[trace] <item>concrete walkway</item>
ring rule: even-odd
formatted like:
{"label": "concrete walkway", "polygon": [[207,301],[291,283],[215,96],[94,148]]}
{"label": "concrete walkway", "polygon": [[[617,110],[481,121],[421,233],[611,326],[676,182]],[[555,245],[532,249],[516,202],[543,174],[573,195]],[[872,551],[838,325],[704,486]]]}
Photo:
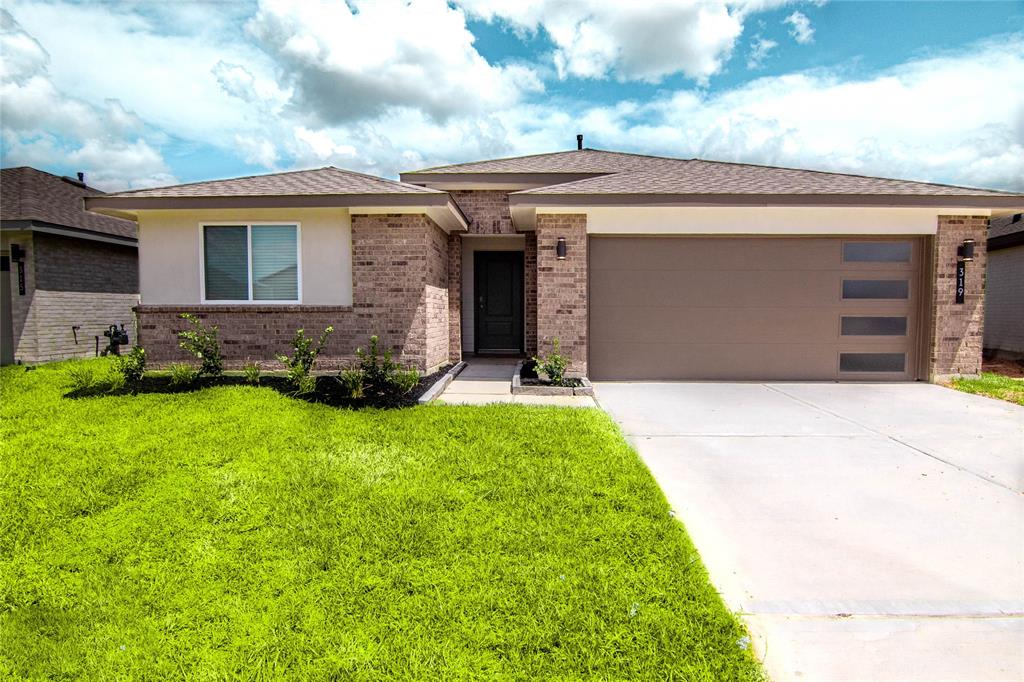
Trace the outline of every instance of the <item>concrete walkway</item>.
{"label": "concrete walkway", "polygon": [[1024,668],[1024,408],[927,384],[597,383],[597,400],[616,419],[653,473],[696,544],[717,588],[732,609],[743,614],[773,680],[1023,680]]}
{"label": "concrete walkway", "polygon": [[538,405],[550,405],[576,407],[596,407],[595,401],[587,396],[549,396],[515,395],[511,394],[511,378],[519,358],[486,358],[466,357],[467,366],[449,385],[439,398],[440,402],[451,404],[464,404],[475,405],[497,403],[508,403]]}

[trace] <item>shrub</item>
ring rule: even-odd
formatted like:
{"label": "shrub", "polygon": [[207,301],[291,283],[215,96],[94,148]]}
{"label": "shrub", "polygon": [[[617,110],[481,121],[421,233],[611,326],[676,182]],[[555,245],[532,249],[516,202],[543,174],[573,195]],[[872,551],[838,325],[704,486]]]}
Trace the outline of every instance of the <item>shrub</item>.
{"label": "shrub", "polygon": [[253,385],[259,385],[261,372],[259,365],[254,362],[248,362],[243,367],[243,375],[246,383]]}
{"label": "shrub", "polygon": [[68,367],[69,386],[72,391],[79,392],[87,392],[95,388],[98,383],[94,368],[92,364],[79,364]]}
{"label": "shrub", "polygon": [[299,394],[310,393],[315,387],[315,377],[311,376],[317,357],[322,351],[330,334],[334,331],[332,326],[328,326],[321,334],[315,346],[313,344],[313,339],[305,336],[304,329],[298,329],[292,341],[293,353],[291,357],[282,354],[277,356],[278,360],[286,366],[288,379]]}
{"label": "shrub", "polygon": [[378,397],[393,397],[405,395],[418,384],[420,376],[419,371],[414,368],[405,368],[393,361],[391,350],[379,352],[379,337],[375,335],[370,337],[369,350],[365,351],[360,347],[355,351],[359,361],[358,367],[343,370],[337,378],[353,398]]}
{"label": "shrub", "polygon": [[546,356],[539,355],[532,358],[536,365],[536,370],[538,374],[545,374],[553,386],[562,386],[564,382],[564,376],[568,363],[567,359],[560,353],[560,341],[556,336],[552,341],[553,351]]}
{"label": "shrub", "polygon": [[198,359],[201,365],[196,376],[203,374],[214,377],[222,375],[223,369],[223,364],[218,337],[218,326],[207,329],[196,316],[189,313],[181,313],[180,318],[187,321],[192,325],[191,329],[182,331],[177,334],[180,341],[178,345]]}
{"label": "shrub", "polygon": [[[132,386],[138,384],[142,379],[144,375],[146,362],[145,350],[140,346],[135,345],[128,354],[116,357],[115,360],[113,376],[119,376],[121,380],[119,387],[112,387],[112,390],[119,390],[125,386]],[[112,384],[116,382],[112,378]]]}
{"label": "shrub", "polygon": [[199,372],[189,364],[183,363],[176,363],[169,366],[171,381],[172,386],[189,386],[198,378]]}

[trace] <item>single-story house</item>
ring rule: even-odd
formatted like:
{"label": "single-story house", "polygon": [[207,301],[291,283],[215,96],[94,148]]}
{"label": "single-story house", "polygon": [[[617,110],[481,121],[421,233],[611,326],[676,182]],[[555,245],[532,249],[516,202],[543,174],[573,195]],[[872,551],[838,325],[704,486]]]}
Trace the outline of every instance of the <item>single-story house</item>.
{"label": "single-story house", "polygon": [[985,351],[991,355],[1017,359],[1024,358],[1024,220],[1021,213],[991,219],[987,242],[988,262],[986,288],[984,343]]}
{"label": "single-story house", "polygon": [[138,254],[135,222],[84,211],[83,198],[103,194],[82,181],[53,175],[30,167],[0,169],[0,364],[40,362],[95,355],[98,336],[101,348],[108,345],[103,333],[113,323],[133,334],[133,309],[138,303]]}
{"label": "single-story house", "polygon": [[141,340],[156,363],[184,359],[173,338],[181,311],[197,312],[219,327],[230,362],[269,361],[299,327],[314,331],[332,324],[336,330],[323,357],[325,368],[346,363],[374,332],[405,361],[429,371],[465,354],[549,352],[557,337],[574,373],[602,380],[650,379],[913,380],[979,372],[981,362],[986,232],[991,216],[1021,211],[1023,194],[813,171],[583,149],[446,166],[401,173],[401,183],[329,167],[86,198],[88,210],[139,220],[141,303],[137,310]]}

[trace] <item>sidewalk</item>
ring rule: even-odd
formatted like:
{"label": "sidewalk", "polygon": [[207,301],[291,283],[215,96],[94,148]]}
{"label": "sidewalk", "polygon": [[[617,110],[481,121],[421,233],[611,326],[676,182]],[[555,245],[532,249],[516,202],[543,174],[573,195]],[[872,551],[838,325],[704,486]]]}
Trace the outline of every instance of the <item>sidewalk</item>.
{"label": "sidewalk", "polygon": [[512,395],[511,390],[511,378],[519,358],[488,358],[466,357],[467,366],[451,383],[437,401],[450,404],[478,405],[494,403],[507,403],[580,407],[597,407],[593,398],[586,396],[558,396]]}

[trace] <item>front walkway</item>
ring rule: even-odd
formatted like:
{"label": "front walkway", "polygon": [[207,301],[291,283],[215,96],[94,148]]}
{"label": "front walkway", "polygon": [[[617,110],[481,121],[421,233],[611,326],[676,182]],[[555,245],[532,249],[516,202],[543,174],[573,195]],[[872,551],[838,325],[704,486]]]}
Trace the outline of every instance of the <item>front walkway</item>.
{"label": "front walkway", "polygon": [[650,383],[596,383],[597,399],[632,441],[688,530],[726,604],[744,615],[773,680],[1024,680],[1024,408],[927,384],[743,383]]}
{"label": "front walkway", "polygon": [[450,404],[460,404],[477,405],[495,403],[510,403],[536,405],[550,405],[576,407],[595,407],[596,403],[589,396],[551,396],[513,395],[511,391],[511,380],[518,358],[498,358],[469,356],[465,358],[467,366],[451,383],[439,398],[439,402]]}

